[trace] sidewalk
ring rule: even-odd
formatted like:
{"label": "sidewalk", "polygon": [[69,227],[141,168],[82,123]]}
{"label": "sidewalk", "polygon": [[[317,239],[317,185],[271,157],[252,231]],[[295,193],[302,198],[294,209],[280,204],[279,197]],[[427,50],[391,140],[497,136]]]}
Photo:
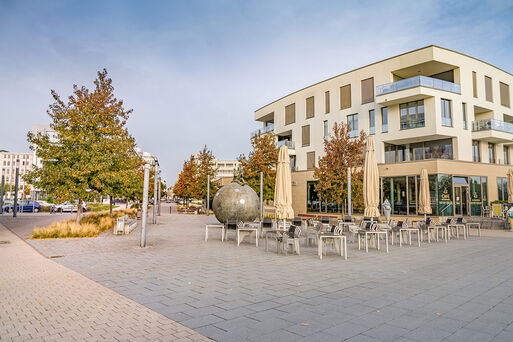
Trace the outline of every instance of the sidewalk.
{"label": "sidewalk", "polygon": [[185,341],[208,341],[210,340],[185,327],[87,278],[44,257],[0,224],[0,340],[15,341],[21,340],[40,341]]}

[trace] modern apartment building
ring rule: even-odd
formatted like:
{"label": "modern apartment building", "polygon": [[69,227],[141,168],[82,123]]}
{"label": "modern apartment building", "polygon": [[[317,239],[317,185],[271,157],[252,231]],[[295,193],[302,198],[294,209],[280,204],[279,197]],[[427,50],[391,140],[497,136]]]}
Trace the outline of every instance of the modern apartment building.
{"label": "modern apartment building", "polygon": [[[221,185],[225,185],[229,183],[233,180],[234,172],[240,167],[240,162],[236,160],[220,160],[215,157],[213,161],[214,163],[214,167],[217,168],[217,171],[213,181],[220,181]],[[198,154],[193,155],[194,160],[198,160]]]}
{"label": "modern apartment building", "polygon": [[513,75],[478,59],[437,46],[428,46],[356,69],[304,88],[281,98],[255,111],[255,120],[263,123],[262,132],[274,132],[280,142],[288,144],[291,152],[291,161],[295,164],[292,176],[293,190],[293,205],[296,213],[327,211],[336,212],[342,210],[336,205],[320,201],[314,189],[313,168],[323,154],[324,139],[328,139],[334,122],[348,123],[354,136],[361,130],[374,137],[381,182],[381,200],[389,199],[395,215],[417,215],[420,170],[425,167],[429,172],[433,215],[480,215],[483,206],[495,200],[508,200],[506,174],[512,161],[513,139],[513,110],[511,106],[511,90]]}
{"label": "modern apartment building", "polygon": [[0,165],[1,169],[0,178],[0,182],[3,175],[4,181],[6,185],[10,185],[11,191],[6,191],[4,196],[7,198],[14,198],[14,193],[16,168],[19,167],[18,198],[23,198],[23,191],[28,184],[24,181],[22,176],[32,169],[33,158],[31,153],[21,153],[11,152],[4,150],[0,150]]}

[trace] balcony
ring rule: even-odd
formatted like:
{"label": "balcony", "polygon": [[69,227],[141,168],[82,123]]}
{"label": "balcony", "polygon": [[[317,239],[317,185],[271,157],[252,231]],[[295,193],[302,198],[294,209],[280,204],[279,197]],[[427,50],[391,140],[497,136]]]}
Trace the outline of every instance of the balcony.
{"label": "balcony", "polygon": [[477,121],[473,121],[472,124],[473,139],[478,140],[483,140],[491,142],[500,143],[511,143],[513,139],[513,123],[506,122],[490,118],[486,119]]}
{"label": "balcony", "polygon": [[446,81],[425,76],[417,76],[382,85],[376,86],[376,96],[383,95],[401,90],[408,89],[421,86],[461,94],[461,85]]}
{"label": "balcony", "polygon": [[386,106],[408,102],[416,101],[436,96],[440,96],[439,91],[446,91],[458,94],[460,94],[460,85],[451,82],[424,76],[416,76],[395,82],[376,86],[376,103],[381,105]]}
{"label": "balcony", "polygon": [[251,132],[251,138],[252,138],[258,135],[259,133],[263,135],[264,134],[270,132],[274,130],[274,124],[268,124],[268,125],[262,128],[255,130]]}
{"label": "balcony", "polygon": [[278,141],[276,146],[279,148],[280,147],[284,145],[288,147],[288,149],[295,149],[295,145],[293,141],[285,140],[282,140]]}

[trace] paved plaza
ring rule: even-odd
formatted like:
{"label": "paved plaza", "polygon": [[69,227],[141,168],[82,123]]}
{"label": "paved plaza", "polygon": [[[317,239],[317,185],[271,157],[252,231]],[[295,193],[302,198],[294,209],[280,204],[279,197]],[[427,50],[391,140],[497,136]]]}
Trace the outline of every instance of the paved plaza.
{"label": "paved plaza", "polygon": [[[138,248],[139,227],[130,236],[115,236],[108,232],[97,238],[27,241],[45,256],[63,256],[46,261],[63,270],[69,268],[118,293],[93,299],[98,303],[125,297],[207,337],[219,341],[465,341],[513,341],[513,240],[506,232],[500,237],[485,237],[439,243],[424,244],[420,247],[390,247],[390,254],[370,249],[368,254],[357,250],[357,245],[349,244],[349,257],[346,261],[331,252],[320,261],[316,255],[316,249],[302,247],[300,255],[277,255],[274,244],[267,253],[262,242],[258,248],[246,241],[237,248],[231,231],[228,241],[220,242],[220,231],[211,231],[209,242],[204,242],[204,224],[215,221],[214,217],[192,215],[162,214],[159,225],[148,225],[148,248]],[[12,289],[7,298],[16,297],[20,292]],[[24,225],[19,223],[13,230],[21,230]]]}

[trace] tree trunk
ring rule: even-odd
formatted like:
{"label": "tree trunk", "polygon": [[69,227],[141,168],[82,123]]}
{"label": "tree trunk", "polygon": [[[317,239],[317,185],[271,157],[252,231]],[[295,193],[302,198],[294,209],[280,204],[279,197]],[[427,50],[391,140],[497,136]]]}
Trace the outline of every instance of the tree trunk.
{"label": "tree trunk", "polygon": [[112,217],[113,205],[113,201],[112,196],[109,196],[109,205],[110,217]]}
{"label": "tree trunk", "polygon": [[79,226],[80,226],[80,220],[82,209],[82,200],[79,200],[77,208],[76,225]]}

